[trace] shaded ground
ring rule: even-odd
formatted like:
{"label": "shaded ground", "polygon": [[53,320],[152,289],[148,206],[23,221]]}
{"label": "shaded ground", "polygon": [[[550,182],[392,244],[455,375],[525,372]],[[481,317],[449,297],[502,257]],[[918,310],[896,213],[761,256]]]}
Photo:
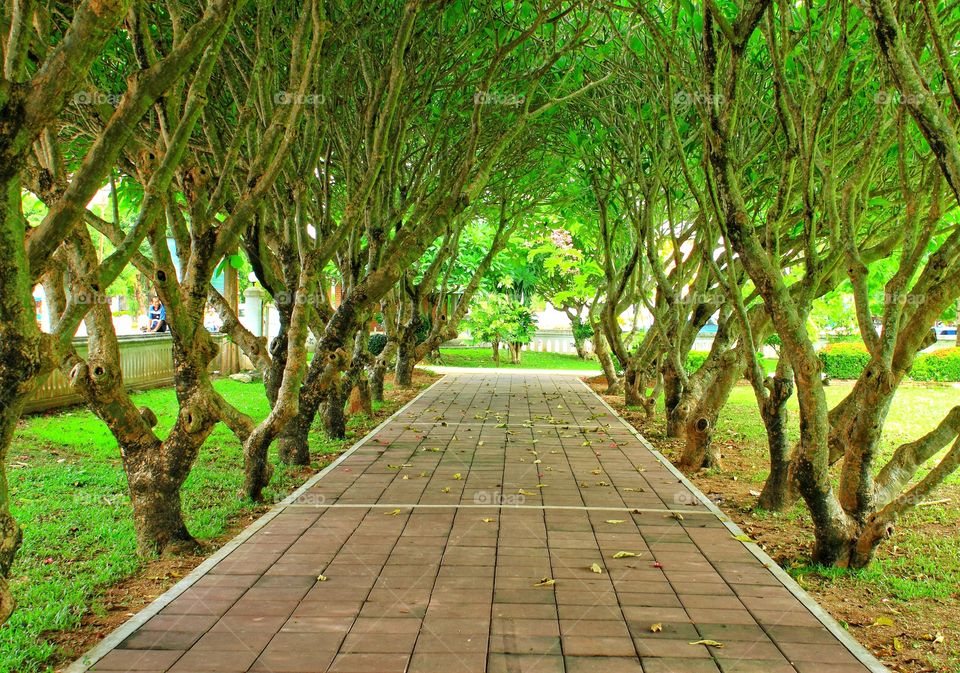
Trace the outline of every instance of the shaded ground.
{"label": "shaded ground", "polygon": [[[60,412],[23,418],[11,451],[10,474],[15,515],[24,527],[24,544],[13,567],[13,585],[20,607],[0,631],[0,673],[44,672],[73,659],[199,564],[205,555],[143,561],[135,553],[131,511],[115,442],[103,424],[91,412],[79,407]],[[210,554],[270,507],[240,500],[237,495],[242,477],[240,445],[225,427],[218,426],[204,447],[183,493],[188,524]],[[370,418],[361,415],[351,419],[347,440],[331,441],[316,431],[311,438],[314,462],[311,468],[278,469],[266,498],[270,504],[296,487],[416,393],[387,386],[387,402]],[[261,384],[219,380],[214,386],[233,403],[258,420],[268,412]],[[135,394],[137,404],[150,406],[159,416],[161,431],[170,425],[177,411],[172,388]],[[418,371],[415,381],[419,389],[436,378]]]}
{"label": "shaded ground", "polygon": [[685,672],[848,673],[866,670],[777,575],[634,436],[578,381],[562,376],[448,376],[291,501],[275,509],[244,534],[203,573],[193,575],[110,638],[111,647],[95,651],[78,670],[220,673],[301,671],[499,673],[510,671],[645,673]]}
{"label": "shaded ground", "polygon": [[[809,555],[812,543],[811,524],[802,503],[783,515],[755,510],[756,500],[769,468],[761,424],[751,389],[745,384],[737,387],[719,419],[716,438],[723,446],[724,470],[707,470],[689,477],[755,540],[861,642],[895,670],[914,673],[922,671],[960,671],[960,535],[956,523],[960,518],[960,488],[955,474],[949,483],[931,497],[932,504],[915,510],[902,520],[892,539],[879,549],[875,563],[865,570],[851,571],[810,566]],[[884,452],[889,452],[896,443],[930,430],[957,399],[957,390],[950,386],[908,386],[898,393],[884,437]],[[603,396],[609,403],[620,411],[670,460],[679,459],[680,443],[665,439],[662,412],[650,423],[641,411],[625,409],[621,397]],[[850,387],[847,382],[836,382],[827,390],[831,400],[839,399]],[[794,437],[797,433],[795,408],[791,416]],[[594,382],[590,385],[600,393],[606,385]]]}

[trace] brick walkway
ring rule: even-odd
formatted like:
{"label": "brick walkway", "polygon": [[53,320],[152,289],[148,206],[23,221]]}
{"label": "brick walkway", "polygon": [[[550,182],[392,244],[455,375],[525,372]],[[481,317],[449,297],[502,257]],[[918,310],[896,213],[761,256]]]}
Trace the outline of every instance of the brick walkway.
{"label": "brick walkway", "polygon": [[738,531],[669,468],[581,382],[567,377],[474,375],[446,376],[294,498],[270,513],[70,670],[193,673],[309,673],[325,671],[351,673],[587,673],[781,673],[841,673],[883,669],[821,612],[760,550],[735,538]]}

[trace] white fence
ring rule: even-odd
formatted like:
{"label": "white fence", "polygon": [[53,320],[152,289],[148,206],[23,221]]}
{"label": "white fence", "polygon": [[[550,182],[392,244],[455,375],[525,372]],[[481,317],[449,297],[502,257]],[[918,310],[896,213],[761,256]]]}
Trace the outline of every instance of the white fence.
{"label": "white fence", "polygon": [[[129,390],[142,390],[173,385],[174,379],[171,336],[167,333],[118,337],[120,347],[121,367],[124,385]],[[79,403],[84,400],[71,386],[69,380],[56,368],[34,392],[25,404],[25,412],[35,412]],[[213,341],[219,345],[219,353],[211,363],[210,370],[224,372],[228,369],[231,357],[236,361],[238,348],[222,334],[213,334]],[[82,358],[87,356],[87,338],[78,338],[73,341],[78,353]]]}

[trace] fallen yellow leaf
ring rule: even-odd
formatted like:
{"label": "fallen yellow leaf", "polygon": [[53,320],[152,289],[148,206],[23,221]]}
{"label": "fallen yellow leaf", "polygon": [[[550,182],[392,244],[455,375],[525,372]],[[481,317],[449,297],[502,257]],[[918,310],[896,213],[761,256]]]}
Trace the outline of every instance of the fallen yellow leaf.
{"label": "fallen yellow leaf", "polygon": [[724,644],[714,640],[705,639],[691,642],[688,644],[695,645],[703,645],[720,648],[724,647]]}
{"label": "fallen yellow leaf", "polygon": [[605,521],[605,523],[610,524],[616,525],[617,524],[621,524],[625,523],[625,520],[615,519],[609,519]]}
{"label": "fallen yellow leaf", "polygon": [[553,586],[556,582],[556,580],[551,578],[544,578],[534,584],[534,586],[538,587]]}
{"label": "fallen yellow leaf", "polygon": [[655,623],[650,626],[650,631],[653,633],[657,633],[662,632],[662,624],[660,623]]}
{"label": "fallen yellow leaf", "polygon": [[317,576],[317,581],[322,582],[328,581],[326,580],[328,579],[325,575],[321,574]]}
{"label": "fallen yellow leaf", "polygon": [[386,513],[388,515],[392,515],[396,516],[400,514],[402,510],[398,508]]}
{"label": "fallen yellow leaf", "polygon": [[636,557],[637,555],[636,553],[625,551],[619,551],[614,554],[612,558],[617,559]]}
{"label": "fallen yellow leaf", "polygon": [[604,572],[603,571],[599,564],[595,563],[594,563],[590,566],[590,570],[597,574],[601,574]]}

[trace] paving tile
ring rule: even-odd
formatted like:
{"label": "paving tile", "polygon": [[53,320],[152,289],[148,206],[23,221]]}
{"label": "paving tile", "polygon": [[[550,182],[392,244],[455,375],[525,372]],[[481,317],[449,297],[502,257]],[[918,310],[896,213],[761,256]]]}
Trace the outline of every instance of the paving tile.
{"label": "paving tile", "polygon": [[497,634],[490,637],[489,651],[494,653],[513,654],[546,655],[560,656],[561,652],[561,644],[559,636],[518,636],[514,634]]}
{"label": "paving tile", "polygon": [[160,630],[150,630],[142,629],[131,635],[121,643],[121,648],[129,650],[176,650],[183,651],[191,647],[201,636],[200,632]]}
{"label": "paving tile", "polygon": [[407,673],[474,673],[484,670],[486,665],[486,654],[469,654],[463,653],[459,654],[439,653],[415,653],[412,658]]}
{"label": "paving tile", "polygon": [[565,657],[566,673],[644,673],[644,669],[641,665],[640,660],[635,657],[585,657],[570,656]]}
{"label": "paving tile", "polygon": [[707,659],[694,659],[671,657],[666,657],[662,658],[646,658],[642,660],[644,673],[720,673],[720,670],[714,661]]}
{"label": "paving tile", "polygon": [[[282,511],[89,670],[142,673],[586,673],[852,673],[867,670],[771,572],[761,564],[583,385],[573,379],[547,376],[465,375],[443,379],[314,485],[296,506]],[[358,506],[311,508],[319,500]],[[723,648],[691,644],[703,638],[723,642]],[[613,559],[618,551],[633,551],[637,557]],[[554,579],[551,586],[533,586],[542,579]],[[683,521],[669,513],[682,509]]]}
{"label": "paving tile", "polygon": [[519,655],[491,653],[488,658],[486,673],[564,673],[565,669],[562,656]]}
{"label": "paving tile", "polygon": [[186,653],[169,669],[170,673],[183,673],[192,671],[203,670],[213,673],[231,673],[237,670],[243,670],[251,666],[259,655],[259,650],[206,650],[192,649]]}
{"label": "paving tile", "polygon": [[97,662],[94,671],[126,671],[135,672],[142,671],[165,670],[176,662],[185,653],[181,651],[156,651],[115,649]]}
{"label": "paving tile", "polygon": [[332,673],[404,673],[408,665],[409,655],[405,654],[338,654],[328,669]]}
{"label": "paving tile", "polygon": [[561,638],[564,655],[579,656],[618,657],[636,655],[636,650],[630,638],[626,637],[586,636],[565,636]]}

